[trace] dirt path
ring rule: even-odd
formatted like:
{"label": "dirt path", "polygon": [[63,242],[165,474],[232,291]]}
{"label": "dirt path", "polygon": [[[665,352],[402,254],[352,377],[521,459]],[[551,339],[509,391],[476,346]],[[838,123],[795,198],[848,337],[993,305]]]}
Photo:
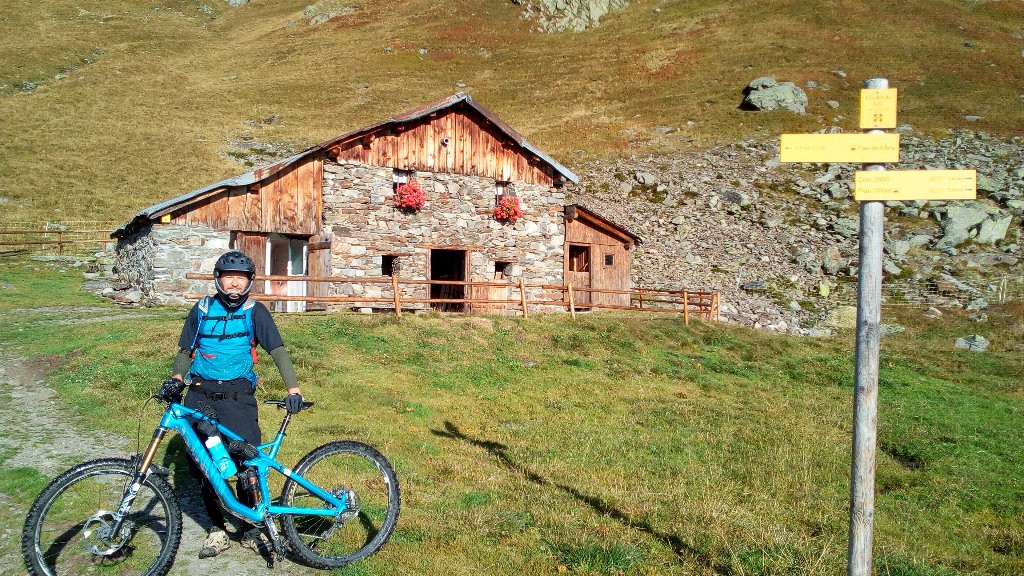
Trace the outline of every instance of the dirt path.
{"label": "dirt path", "polygon": [[[135,441],[92,430],[62,409],[56,394],[46,383],[46,376],[62,364],[63,357],[22,358],[0,351],[0,442],[0,449],[14,454],[0,465],[0,475],[19,468],[35,469],[49,478],[77,463],[96,458],[116,456],[123,457],[135,450]],[[171,574],[182,575],[231,574],[306,574],[318,573],[286,562],[273,571],[268,570],[265,560],[253,552],[233,544],[232,548],[214,559],[200,560],[197,556],[206,531],[195,519],[206,521],[196,482],[187,482],[175,489],[183,511],[184,531],[180,548]],[[29,505],[0,492],[0,574],[24,574],[19,545],[21,527]],[[93,321],[94,311],[87,311],[83,318],[68,318],[65,312],[65,320]],[[148,440],[151,431],[143,429],[143,441]]]}

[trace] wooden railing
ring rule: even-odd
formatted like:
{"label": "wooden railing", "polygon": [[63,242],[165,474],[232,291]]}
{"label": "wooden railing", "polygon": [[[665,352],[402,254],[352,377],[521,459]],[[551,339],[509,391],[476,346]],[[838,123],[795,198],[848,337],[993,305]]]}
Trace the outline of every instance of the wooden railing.
{"label": "wooden railing", "polygon": [[[460,304],[468,306],[516,306],[524,317],[529,317],[530,307],[544,306],[566,308],[574,320],[578,310],[604,309],[682,314],[687,325],[691,315],[720,322],[721,314],[718,291],[702,291],[643,288],[624,290],[585,288],[563,285],[528,283],[521,280],[516,283],[485,281],[458,281],[403,279],[396,277],[322,277],[267,275],[257,275],[256,281],[284,282],[289,281],[360,285],[385,285],[390,287],[390,296],[304,296],[259,294],[258,299],[265,302],[297,302],[339,304],[371,304],[378,308],[393,309],[396,316],[401,316],[403,305],[424,304]],[[436,298],[410,297],[402,293],[401,286],[430,286],[435,285],[463,286],[470,297],[460,298]],[[508,288],[518,291],[518,298],[499,299],[472,297],[473,288]],[[579,301],[579,293],[589,294],[588,301],[601,294],[628,295],[629,306],[597,302]],[[528,293],[533,292],[559,293],[559,297],[550,299],[530,299]],[[186,280],[213,280],[210,274],[187,273]],[[192,300],[201,298],[205,294],[187,294],[186,298]]]}
{"label": "wooden railing", "polygon": [[24,251],[55,248],[58,255],[86,245],[99,245],[116,242],[109,237],[110,229],[33,228],[31,229],[0,229],[0,250],[9,251],[13,249]]}

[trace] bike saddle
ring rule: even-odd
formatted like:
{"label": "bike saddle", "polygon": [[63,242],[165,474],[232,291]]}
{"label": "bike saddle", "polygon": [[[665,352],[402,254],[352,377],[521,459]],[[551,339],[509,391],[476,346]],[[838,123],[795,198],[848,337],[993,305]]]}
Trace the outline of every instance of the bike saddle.
{"label": "bike saddle", "polygon": [[[264,405],[273,405],[279,408],[283,408],[285,405],[284,401],[278,400],[264,400]],[[315,402],[303,401],[302,405],[303,409],[307,409],[314,406]]]}

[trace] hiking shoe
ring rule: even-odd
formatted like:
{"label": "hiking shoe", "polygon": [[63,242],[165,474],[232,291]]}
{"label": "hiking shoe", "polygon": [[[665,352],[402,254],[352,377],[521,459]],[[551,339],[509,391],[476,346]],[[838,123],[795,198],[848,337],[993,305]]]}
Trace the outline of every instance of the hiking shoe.
{"label": "hiking shoe", "polygon": [[226,533],[222,530],[215,528],[209,532],[199,553],[199,558],[203,559],[213,557],[228,549],[230,545],[230,541]]}
{"label": "hiking shoe", "polygon": [[258,553],[262,550],[269,550],[269,540],[263,531],[255,527],[245,532],[240,541],[240,545],[244,548],[249,549]]}

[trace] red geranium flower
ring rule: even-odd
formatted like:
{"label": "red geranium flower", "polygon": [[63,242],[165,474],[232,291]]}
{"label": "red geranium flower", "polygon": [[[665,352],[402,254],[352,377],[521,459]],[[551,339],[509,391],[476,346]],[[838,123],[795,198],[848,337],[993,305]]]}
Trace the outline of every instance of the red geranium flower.
{"label": "red geranium flower", "polygon": [[418,211],[425,205],[426,198],[423,190],[419,183],[412,178],[409,182],[398,185],[395,192],[395,206],[403,210]]}
{"label": "red geranium flower", "polygon": [[504,222],[513,223],[523,217],[523,213],[519,198],[515,196],[503,196],[500,197],[494,210],[494,216],[496,220]]}

